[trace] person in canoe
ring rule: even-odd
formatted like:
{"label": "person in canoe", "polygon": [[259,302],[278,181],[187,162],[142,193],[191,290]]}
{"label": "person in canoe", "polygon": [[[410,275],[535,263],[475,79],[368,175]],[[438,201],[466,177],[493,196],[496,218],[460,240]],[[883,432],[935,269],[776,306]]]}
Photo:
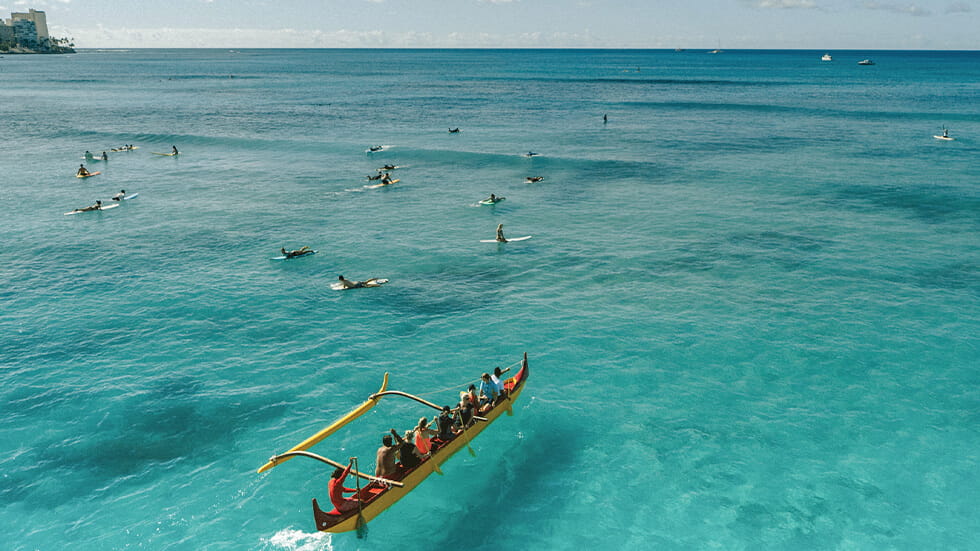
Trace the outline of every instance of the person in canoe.
{"label": "person in canoe", "polygon": [[493,382],[489,373],[483,373],[481,377],[480,389],[481,401],[481,411],[487,410],[493,406],[498,399],[497,387]]}
{"label": "person in canoe", "polygon": [[344,289],[348,289],[368,287],[378,286],[381,285],[375,282],[381,278],[371,278],[364,281],[354,281],[345,279],[343,275],[339,275],[338,280],[340,284]]}
{"label": "person in canoe", "polygon": [[[393,477],[397,474],[396,457],[399,448],[403,441],[394,429],[390,429],[390,434],[385,434],[382,438],[382,446],[377,450],[375,476],[385,478],[389,478]],[[393,436],[398,442],[398,446],[394,445],[393,440]]]}
{"label": "person in canoe", "polygon": [[177,154],[178,156],[179,152],[175,145],[172,145],[172,155],[176,156]]}
{"label": "person in canoe", "polygon": [[437,419],[438,432],[437,439],[444,442],[447,442],[453,438],[459,432],[455,429],[452,411],[448,405],[442,407],[443,408]]}
{"label": "person in canoe", "polygon": [[299,249],[290,251],[286,251],[284,247],[281,248],[281,252],[287,259],[312,253],[314,251],[308,246],[304,246]]}
{"label": "person in canoe", "polygon": [[414,431],[409,430],[405,432],[404,438],[399,438],[398,451],[400,467],[403,473],[416,467],[421,464],[421,458],[418,453],[418,447],[412,442]]}
{"label": "person in canoe", "polygon": [[97,200],[96,203],[90,206],[81,208],[73,209],[72,213],[73,212],[87,212],[97,210],[102,210],[102,204],[101,200]]}
{"label": "person in canoe", "polygon": [[83,177],[91,175],[90,174],[90,173],[84,166],[84,164],[80,164],[80,166],[76,174]]}
{"label": "person in canoe", "polygon": [[346,469],[336,468],[332,475],[328,485],[329,497],[336,510],[341,513],[354,510],[358,507],[359,501],[356,497],[344,497],[343,493],[350,493],[357,492],[357,490],[345,487],[344,483],[351,470],[355,460],[351,458]]}
{"label": "person in canoe", "polygon": [[120,192],[114,195],[111,199],[114,201],[120,201],[125,198],[126,194],[125,190],[121,190]]}
{"label": "person in canoe", "polygon": [[501,223],[502,224],[498,224],[496,231],[496,241],[499,242],[504,243],[508,242],[506,238],[504,237],[503,230],[502,231],[503,224]]}
{"label": "person in canoe", "polygon": [[420,455],[424,456],[428,456],[432,449],[432,445],[431,438],[438,435],[438,432],[428,427],[429,421],[426,417],[421,417],[417,425],[413,430],[415,444],[419,451]]}

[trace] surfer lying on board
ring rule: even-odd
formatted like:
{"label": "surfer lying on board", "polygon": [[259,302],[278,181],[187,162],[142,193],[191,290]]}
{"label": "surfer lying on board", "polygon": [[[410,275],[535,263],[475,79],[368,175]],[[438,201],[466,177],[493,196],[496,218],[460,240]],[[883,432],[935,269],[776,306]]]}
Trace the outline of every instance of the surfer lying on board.
{"label": "surfer lying on board", "polygon": [[125,190],[121,190],[120,192],[114,195],[111,199],[114,201],[120,201],[124,198],[126,194]]}
{"label": "surfer lying on board", "polygon": [[339,275],[338,280],[341,286],[345,289],[349,289],[367,287],[379,286],[381,284],[374,283],[381,278],[371,278],[364,281],[354,281],[345,279],[343,275]]}
{"label": "surfer lying on board", "polygon": [[329,495],[331,502],[338,512],[345,512],[353,510],[358,507],[359,501],[356,497],[344,498],[343,493],[348,492],[352,493],[357,491],[356,489],[348,488],[344,486],[345,479],[349,474],[354,463],[354,458],[350,458],[349,463],[346,469],[336,468],[332,475],[328,485]]}
{"label": "surfer lying on board", "polygon": [[458,127],[454,129],[452,128],[449,129],[449,133],[459,133],[460,131],[460,129]]}
{"label": "surfer lying on board", "polygon": [[370,181],[380,180],[382,178],[382,174],[378,173],[380,174],[378,174],[374,176],[367,176],[366,178]]}
{"label": "surfer lying on board", "polygon": [[385,170],[385,171],[389,170],[393,170],[397,168],[397,166],[395,165],[387,164],[383,166],[381,170]]}
{"label": "surfer lying on board", "polygon": [[540,176],[536,176],[534,177],[526,177],[525,181],[528,183],[533,183],[541,181],[545,178]]}
{"label": "surfer lying on board", "polygon": [[369,151],[371,152],[375,152],[380,151],[383,149],[383,146],[377,145],[379,146],[373,146],[369,147]]}
{"label": "surfer lying on board", "polygon": [[84,164],[80,164],[80,166],[77,172],[78,177],[79,176],[87,176],[90,174],[88,170],[84,167]]}
{"label": "surfer lying on board", "polygon": [[297,256],[301,256],[312,252],[312,249],[308,246],[304,246],[299,249],[291,251],[286,251],[284,247],[281,249],[281,253],[288,258],[292,258]]}
{"label": "surfer lying on board", "polygon": [[502,224],[498,224],[496,231],[496,241],[499,242],[505,243],[508,241],[507,240],[504,236],[502,228],[504,224],[500,223]]}
{"label": "surfer lying on board", "polygon": [[392,180],[389,173],[385,172],[382,177],[381,180],[381,184],[384,185],[388,185],[392,183]]}
{"label": "surfer lying on board", "polygon": [[498,202],[499,198],[494,195],[496,194],[491,193],[491,194],[488,198],[484,200],[485,202],[494,203]]}
{"label": "surfer lying on board", "polygon": [[81,208],[74,209],[72,212],[86,212],[96,210],[102,210],[102,204],[101,200],[97,200],[96,203],[90,206]]}

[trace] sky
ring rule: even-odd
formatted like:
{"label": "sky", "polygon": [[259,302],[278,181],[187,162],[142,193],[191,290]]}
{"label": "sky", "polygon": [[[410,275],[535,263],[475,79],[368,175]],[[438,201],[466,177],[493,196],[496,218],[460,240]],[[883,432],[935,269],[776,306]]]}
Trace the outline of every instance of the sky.
{"label": "sky", "polygon": [[841,49],[980,49],[980,0],[171,0],[150,2],[143,0],[0,0],[0,15],[32,8],[46,12],[51,36],[73,38],[78,48],[140,48],[169,47],[262,48],[407,47],[430,48],[540,48]]}

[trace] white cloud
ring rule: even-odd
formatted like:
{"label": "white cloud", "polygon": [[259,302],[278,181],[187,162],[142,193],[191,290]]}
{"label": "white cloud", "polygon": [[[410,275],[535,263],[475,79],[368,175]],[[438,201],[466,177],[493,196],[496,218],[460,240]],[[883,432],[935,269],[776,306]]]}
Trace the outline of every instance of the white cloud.
{"label": "white cloud", "polygon": [[949,5],[948,5],[945,11],[947,14],[958,13],[970,13],[973,11],[971,6],[965,2],[955,2]]}
{"label": "white cloud", "polygon": [[810,0],[756,0],[750,3],[755,7],[762,9],[815,9],[818,7],[814,1]]}
{"label": "white cloud", "polygon": [[914,16],[929,16],[933,14],[930,11],[913,4],[909,4],[903,5],[887,3],[872,2],[866,2],[863,7],[870,10],[888,11],[898,13],[906,14]]}
{"label": "white cloud", "polygon": [[363,31],[343,29],[334,31],[283,29],[144,28],[112,28],[99,25],[93,27],[70,28],[63,26],[51,26],[51,33],[56,36],[71,36],[78,48],[343,48],[465,48],[604,47],[609,46],[588,33],[545,33],[541,32],[517,34],[463,33],[436,34],[425,32],[378,30]]}

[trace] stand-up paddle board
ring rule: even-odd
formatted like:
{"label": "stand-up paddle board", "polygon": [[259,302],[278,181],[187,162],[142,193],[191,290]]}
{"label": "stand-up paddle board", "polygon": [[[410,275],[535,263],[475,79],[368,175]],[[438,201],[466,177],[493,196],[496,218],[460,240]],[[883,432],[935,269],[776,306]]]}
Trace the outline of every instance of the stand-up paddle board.
{"label": "stand-up paddle board", "polygon": [[110,204],[101,207],[101,209],[83,210],[75,210],[68,212],[64,213],[64,215],[72,215],[90,212],[98,212],[115,208],[119,206],[119,204]]}
{"label": "stand-up paddle board", "polygon": [[387,283],[390,280],[386,279],[375,279],[374,281],[354,287],[346,287],[338,281],[331,284],[331,289],[336,290],[345,290],[361,288],[370,287],[377,287]]}
{"label": "stand-up paddle board", "polygon": [[529,240],[532,236],[528,235],[529,236],[525,236],[514,238],[507,238],[506,241],[501,242],[494,239],[480,240],[480,242],[485,243],[502,243],[511,242]]}
{"label": "stand-up paddle board", "polygon": [[934,135],[934,138],[937,139],[947,141],[953,141],[956,139],[948,136],[936,135]]}

